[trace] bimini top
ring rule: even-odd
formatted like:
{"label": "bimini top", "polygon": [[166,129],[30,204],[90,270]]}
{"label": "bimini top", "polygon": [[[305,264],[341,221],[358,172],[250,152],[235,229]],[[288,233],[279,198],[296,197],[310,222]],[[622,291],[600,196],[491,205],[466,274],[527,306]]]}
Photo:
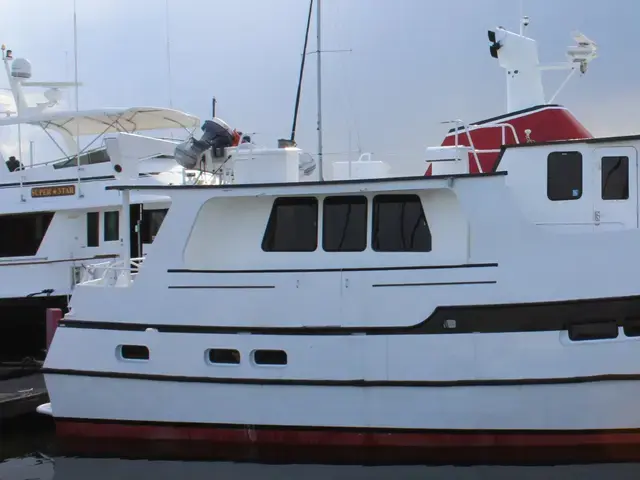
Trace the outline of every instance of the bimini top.
{"label": "bimini top", "polygon": [[71,136],[80,135],[100,135],[108,133],[144,131],[177,128],[192,130],[200,126],[200,121],[198,117],[176,110],[157,107],[133,107],[129,108],[103,108],[94,110],[76,111],[49,111],[19,116],[12,116],[5,118],[0,118],[0,127],[21,124],[29,124],[41,126],[46,129],[51,127],[64,130]]}

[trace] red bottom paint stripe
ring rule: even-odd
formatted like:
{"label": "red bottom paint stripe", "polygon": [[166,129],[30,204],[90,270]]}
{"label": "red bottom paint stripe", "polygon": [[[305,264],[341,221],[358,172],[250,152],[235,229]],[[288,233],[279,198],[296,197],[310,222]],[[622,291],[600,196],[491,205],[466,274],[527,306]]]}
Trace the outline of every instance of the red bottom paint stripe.
{"label": "red bottom paint stripe", "polygon": [[56,433],[62,437],[105,439],[144,440],[216,443],[218,444],[341,447],[465,448],[478,447],[586,447],[636,445],[640,448],[640,431],[598,432],[591,431],[583,433],[566,431],[550,432],[482,432],[430,431],[405,433],[401,431],[350,431],[346,429],[310,429],[283,427],[257,428],[231,428],[224,426],[157,424],[93,423],[89,421],[72,421],[56,420]]}

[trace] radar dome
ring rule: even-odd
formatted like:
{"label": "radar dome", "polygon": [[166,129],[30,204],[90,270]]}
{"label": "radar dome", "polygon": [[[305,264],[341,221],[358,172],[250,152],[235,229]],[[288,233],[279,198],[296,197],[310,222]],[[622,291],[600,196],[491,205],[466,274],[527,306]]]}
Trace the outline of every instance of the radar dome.
{"label": "radar dome", "polygon": [[57,88],[53,88],[45,91],[44,94],[45,97],[49,102],[57,104],[61,101],[63,96],[61,91]]}
{"label": "radar dome", "polygon": [[18,58],[12,61],[11,76],[18,78],[24,78],[26,79],[31,78],[32,73],[32,69],[31,64],[27,59],[22,58]]}

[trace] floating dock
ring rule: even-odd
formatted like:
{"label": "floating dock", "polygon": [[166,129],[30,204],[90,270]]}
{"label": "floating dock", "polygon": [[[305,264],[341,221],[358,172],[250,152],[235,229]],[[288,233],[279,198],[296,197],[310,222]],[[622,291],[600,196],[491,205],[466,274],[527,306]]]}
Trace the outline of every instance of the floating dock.
{"label": "floating dock", "polygon": [[28,414],[34,413],[39,405],[49,402],[49,399],[44,380],[43,375],[38,372],[39,368],[33,367],[4,367],[0,366],[0,422],[13,419]]}

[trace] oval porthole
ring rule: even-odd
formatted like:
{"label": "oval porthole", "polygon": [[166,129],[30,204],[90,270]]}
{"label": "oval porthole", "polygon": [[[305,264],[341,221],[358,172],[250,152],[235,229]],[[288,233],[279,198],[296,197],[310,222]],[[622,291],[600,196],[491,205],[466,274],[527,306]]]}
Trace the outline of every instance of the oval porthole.
{"label": "oval porthole", "polygon": [[124,344],[118,346],[117,350],[119,358],[126,360],[149,360],[150,355],[149,348],[143,345],[138,345]]}
{"label": "oval porthole", "polygon": [[230,349],[212,348],[207,351],[207,358],[209,362],[213,364],[236,365],[240,364],[240,359],[241,359],[239,351],[235,349]]}
{"label": "oval porthole", "polygon": [[288,361],[288,356],[286,352],[282,350],[273,350],[262,349],[258,350],[253,350],[253,360],[256,365],[274,365],[278,366],[287,365]]}

